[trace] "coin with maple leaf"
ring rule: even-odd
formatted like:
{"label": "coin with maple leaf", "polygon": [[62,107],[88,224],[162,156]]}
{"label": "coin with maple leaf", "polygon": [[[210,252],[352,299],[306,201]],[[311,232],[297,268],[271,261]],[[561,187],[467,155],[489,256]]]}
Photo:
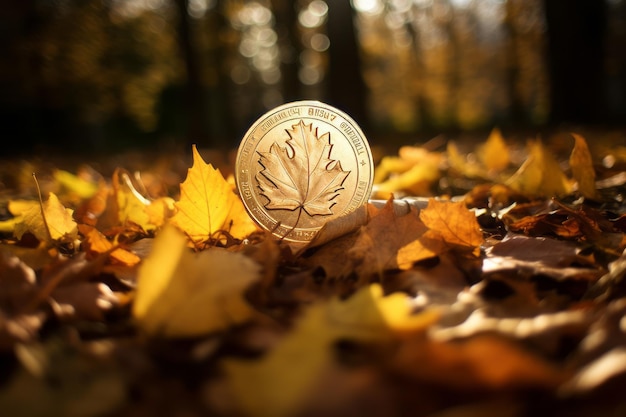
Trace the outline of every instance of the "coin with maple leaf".
{"label": "coin with maple leaf", "polygon": [[367,203],[372,190],[374,165],[369,145],[365,136],[355,121],[342,111],[319,101],[297,101],[279,106],[260,117],[246,133],[238,149],[236,163],[236,181],[238,190],[248,214],[263,228],[286,240],[297,242],[309,242],[327,221],[350,212]]}

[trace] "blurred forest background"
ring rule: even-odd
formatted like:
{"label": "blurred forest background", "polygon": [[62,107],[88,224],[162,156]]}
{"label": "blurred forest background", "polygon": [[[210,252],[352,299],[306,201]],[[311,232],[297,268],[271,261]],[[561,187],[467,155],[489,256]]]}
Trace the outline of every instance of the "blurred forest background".
{"label": "blurred forest background", "polygon": [[2,58],[0,69],[0,118],[3,140],[1,154],[57,149],[66,152],[104,152],[169,143],[194,143],[207,147],[236,147],[250,124],[271,107],[297,99],[320,99],[349,113],[362,126],[371,142],[409,138],[412,143],[440,133],[488,130],[495,126],[507,129],[536,129],[573,123],[600,126],[618,126],[626,120],[626,0],[99,0],[16,0],[3,5],[0,15]]}

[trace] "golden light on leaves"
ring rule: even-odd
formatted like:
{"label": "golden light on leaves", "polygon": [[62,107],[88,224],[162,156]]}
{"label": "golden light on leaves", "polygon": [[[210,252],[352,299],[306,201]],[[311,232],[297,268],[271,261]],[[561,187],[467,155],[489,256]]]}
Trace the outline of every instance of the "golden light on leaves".
{"label": "golden light on leaves", "polygon": [[343,183],[350,172],[342,170],[340,161],[329,159],[332,148],[329,132],[318,137],[317,128],[313,129],[312,124],[307,125],[301,120],[299,124],[293,126],[292,130],[287,131],[290,138],[286,141],[288,148],[280,147],[276,142],[271,145],[269,152],[260,152],[260,164],[264,167],[256,177],[261,189],[261,194],[268,198],[269,202],[264,206],[269,209],[303,210],[310,216],[332,214],[331,207],[335,204],[333,200],[342,188]]}
{"label": "golden light on leaves", "polygon": [[481,163],[486,168],[488,172],[500,172],[506,169],[510,162],[510,158],[508,146],[505,142],[501,132],[499,128],[493,128],[486,142],[478,147],[477,151],[477,155]]}
{"label": "golden light on leaves", "polygon": [[244,299],[244,290],[259,278],[260,268],[255,262],[240,253],[229,252],[221,248],[213,248],[194,254],[187,245],[187,237],[169,223],[160,232],[155,241],[149,256],[140,266],[135,299],[132,314],[141,330],[151,336],[184,338],[198,336],[222,330],[250,319],[255,312]]}
{"label": "golden light on leaves", "polygon": [[188,171],[186,178],[180,187],[181,191],[180,201],[175,202],[176,212],[170,220],[171,223],[181,230],[196,243],[207,241],[215,237],[216,233],[222,231],[226,232],[236,239],[243,239],[259,229],[247,214],[239,197],[234,193],[231,185],[225,180],[220,171],[204,161],[194,145],[193,150],[193,165]]}
{"label": "golden light on leaves", "polygon": [[558,162],[552,154],[544,146],[540,140],[535,141],[529,141],[527,145],[529,155],[525,162],[522,164],[514,175],[510,177],[506,184],[518,192],[533,196],[561,196],[571,192],[572,187],[570,182],[561,169]]}
{"label": "golden light on leaves", "polygon": [[431,198],[426,209],[420,211],[419,217],[429,229],[441,237],[442,240],[449,244],[467,248],[472,250],[476,256],[480,250],[480,246],[484,241],[482,233],[475,214],[468,210],[464,202],[439,201]]}

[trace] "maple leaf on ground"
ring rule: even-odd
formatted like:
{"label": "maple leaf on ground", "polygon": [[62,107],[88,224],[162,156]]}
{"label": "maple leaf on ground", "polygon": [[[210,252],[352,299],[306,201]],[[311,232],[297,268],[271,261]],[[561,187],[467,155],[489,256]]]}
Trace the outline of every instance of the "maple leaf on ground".
{"label": "maple leaf on ground", "polygon": [[150,254],[141,265],[138,273],[136,294],[133,306],[133,316],[141,330],[152,336],[173,337],[193,337],[221,330],[247,321],[254,315],[254,311],[244,298],[244,292],[248,286],[259,278],[260,268],[258,264],[243,254],[215,247],[195,254],[188,248],[186,236],[173,226],[166,224],[156,237]]}
{"label": "maple leaf on ground", "polygon": [[419,216],[421,220],[430,230],[440,237],[447,243],[459,247],[463,247],[471,249],[475,255],[479,255],[480,247],[484,240],[479,224],[474,213],[467,208],[464,202],[439,201],[435,199],[430,199],[426,208],[420,211]]}
{"label": "maple leaf on ground", "polygon": [[317,129],[313,129],[312,124],[307,125],[301,120],[299,124],[293,125],[292,130],[287,130],[289,138],[285,143],[289,146],[284,148],[274,142],[270,147],[269,152],[259,152],[261,157],[259,161],[263,168],[256,177],[263,195],[269,200],[265,207],[269,209],[304,210],[309,216],[320,215],[332,215],[331,207],[335,204],[334,199],[343,187],[343,183],[351,171],[343,171],[340,162],[329,158],[333,146],[330,141],[330,133],[325,133],[318,138]]}
{"label": "maple leaf on ground", "polygon": [[175,203],[176,213],[171,217],[170,222],[181,230],[196,243],[210,240],[217,233],[221,231],[227,232],[236,239],[243,239],[259,229],[246,212],[241,199],[234,193],[231,185],[225,180],[220,171],[204,161],[195,146],[193,146],[193,165],[188,171],[187,176],[181,186],[181,196],[179,201]]}
{"label": "maple leaf on ground", "polygon": [[385,205],[376,215],[372,217],[369,223],[361,228],[352,248],[348,252],[348,256],[360,277],[377,275],[386,270],[395,269],[408,269],[417,261],[435,256],[440,248],[435,245],[429,245],[420,239],[428,229],[420,219],[415,208],[411,208],[410,212],[401,216],[396,215],[393,204],[393,199],[389,199]]}

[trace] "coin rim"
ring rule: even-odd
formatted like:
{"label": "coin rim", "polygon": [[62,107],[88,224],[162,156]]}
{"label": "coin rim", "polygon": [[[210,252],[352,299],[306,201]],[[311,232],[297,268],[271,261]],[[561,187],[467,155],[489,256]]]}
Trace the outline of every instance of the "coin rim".
{"label": "coin rim", "polygon": [[[365,191],[364,196],[360,204],[356,205],[352,211],[356,210],[359,207],[367,204],[372,192],[374,175],[374,164],[371,149],[367,138],[361,128],[356,121],[345,112],[333,106],[318,100],[300,100],[282,104],[267,111],[256,119],[243,136],[237,150],[235,165],[235,181],[239,195],[243,203],[245,210],[251,219],[264,230],[270,231],[269,228],[256,218],[243,195],[242,185],[240,180],[241,170],[241,153],[249,138],[263,121],[273,114],[279,113],[287,108],[308,106],[311,107],[321,107],[336,113],[346,121],[352,125],[360,136],[367,154],[367,158],[370,166],[369,172],[368,185]],[[323,223],[318,227],[304,230],[311,230],[313,233],[310,239],[295,239],[288,236],[282,236],[277,233],[272,233],[276,236],[288,241],[303,243],[310,241],[317,233],[325,223]],[[258,204],[260,209],[264,212],[267,217],[275,221],[274,216],[270,215],[267,210],[262,204]],[[310,118],[321,121],[325,120],[312,116],[301,116],[301,118]],[[348,213],[344,211],[339,214],[331,217],[332,219]],[[336,129],[341,130],[331,122],[325,121],[325,123],[332,125]],[[251,182],[255,175],[250,175],[251,179],[245,182]],[[345,140],[351,141],[347,136],[343,135]],[[252,193],[256,192],[251,190]]]}

